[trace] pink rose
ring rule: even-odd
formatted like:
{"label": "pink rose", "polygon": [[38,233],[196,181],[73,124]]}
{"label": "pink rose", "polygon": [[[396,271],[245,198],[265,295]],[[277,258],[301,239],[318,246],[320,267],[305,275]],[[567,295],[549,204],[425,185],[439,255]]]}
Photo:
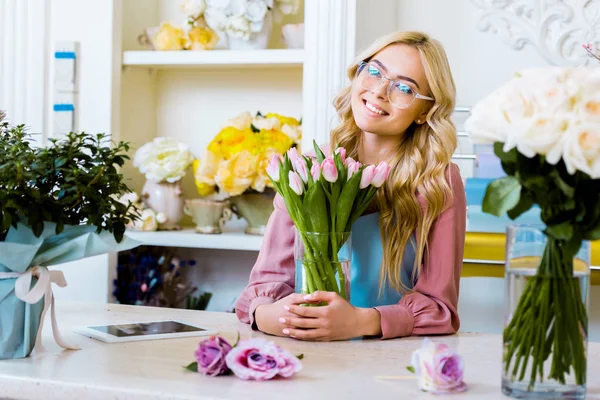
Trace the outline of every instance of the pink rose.
{"label": "pink rose", "polygon": [[228,371],[228,368],[225,361],[227,354],[231,351],[232,347],[224,338],[211,336],[207,339],[200,342],[197,349],[194,354],[198,364],[198,372],[210,376],[216,376],[224,374]]}
{"label": "pink rose", "polygon": [[444,344],[434,342],[426,338],[423,342],[421,347],[412,354],[412,364],[418,377],[419,389],[436,394],[459,392],[465,391],[467,387],[463,381],[464,363],[461,356]]}
{"label": "pink rose", "polygon": [[297,358],[288,352],[271,342],[261,338],[255,338],[253,339],[241,340],[238,344],[226,357],[226,363],[230,370],[240,379],[261,381],[271,379],[277,375],[284,377],[290,377],[301,369],[301,363]]}

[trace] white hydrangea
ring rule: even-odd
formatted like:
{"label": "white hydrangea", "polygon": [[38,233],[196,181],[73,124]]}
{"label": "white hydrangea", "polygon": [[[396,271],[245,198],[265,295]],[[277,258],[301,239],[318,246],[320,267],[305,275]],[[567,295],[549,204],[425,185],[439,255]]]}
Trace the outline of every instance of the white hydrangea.
{"label": "white hydrangea", "polygon": [[172,183],[181,179],[185,174],[187,169],[193,161],[193,156],[186,145],[168,137],[157,137],[152,141],[142,146],[136,153],[134,157],[133,164],[149,180],[157,182],[167,182]]}

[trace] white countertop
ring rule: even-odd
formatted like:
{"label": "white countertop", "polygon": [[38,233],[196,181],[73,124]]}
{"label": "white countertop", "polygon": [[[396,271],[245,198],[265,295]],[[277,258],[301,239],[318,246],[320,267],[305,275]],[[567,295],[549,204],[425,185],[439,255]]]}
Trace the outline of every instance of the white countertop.
{"label": "white countertop", "polygon": [[[59,303],[57,308],[60,328],[66,339],[81,344],[82,351],[61,351],[51,338],[49,320],[44,326],[45,351],[36,353],[26,359],[0,361],[0,398],[65,400],[128,399],[254,399],[258,400],[277,399],[378,399],[431,399],[437,397],[418,390],[416,380],[405,368],[410,362],[412,352],[420,345],[422,339],[414,337],[392,340],[359,340],[329,343],[302,342],[286,338],[275,338],[251,331],[247,325],[239,323],[233,314],[114,305]],[[216,328],[227,339],[234,343],[238,330],[243,338],[262,336],[273,340],[294,354],[304,353],[303,369],[291,379],[279,379],[265,382],[243,381],[231,376],[211,378],[184,370],[182,366],[194,361],[193,353],[200,338],[171,339],[152,341],[108,344],[81,336],[70,331],[75,326],[152,320],[159,318],[172,318]],[[501,336],[462,333],[454,336],[433,337],[434,341],[441,341],[458,350],[465,360],[465,380],[469,386],[469,391],[450,397],[462,399],[507,399],[500,393],[501,365]],[[588,399],[600,399],[600,343],[589,343]]]}

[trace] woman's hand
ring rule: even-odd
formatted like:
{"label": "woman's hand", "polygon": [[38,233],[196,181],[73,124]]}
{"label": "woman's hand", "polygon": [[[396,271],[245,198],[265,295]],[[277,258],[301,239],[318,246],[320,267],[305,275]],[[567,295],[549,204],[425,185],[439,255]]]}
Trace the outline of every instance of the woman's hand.
{"label": "woman's hand", "polygon": [[307,303],[304,299],[304,295],[293,293],[271,304],[260,305],[255,309],[254,318],[257,328],[261,331],[268,334],[279,336],[289,336],[282,331],[287,327],[284,323],[280,322],[280,318],[290,318],[296,316],[285,310],[284,307],[293,304]]}
{"label": "woman's hand", "polygon": [[[335,292],[325,292],[319,291],[310,295],[295,297],[293,302],[283,304],[283,308],[279,310],[280,314],[279,322],[285,326],[281,332],[295,339],[323,341],[344,340],[360,336],[372,336],[381,335],[380,315],[377,310],[369,308],[358,308],[353,306]],[[307,303],[320,303],[325,301],[327,306],[308,307],[299,305]]]}

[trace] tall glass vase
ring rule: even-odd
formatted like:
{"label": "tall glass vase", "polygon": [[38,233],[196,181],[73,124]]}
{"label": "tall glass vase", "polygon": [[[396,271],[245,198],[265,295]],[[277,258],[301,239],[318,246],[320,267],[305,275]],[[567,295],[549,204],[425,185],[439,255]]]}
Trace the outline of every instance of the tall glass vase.
{"label": "tall glass vase", "polygon": [[346,300],[350,301],[350,282],[351,242],[351,232],[332,233],[303,232],[296,230],[295,239],[295,257],[296,267],[295,281],[297,293],[308,294],[318,291],[328,291],[337,293]]}
{"label": "tall glass vase", "polygon": [[586,390],[588,309],[591,248],[589,242],[559,240],[546,236],[543,232],[544,227],[535,225],[510,225],[507,230],[507,248],[505,278],[505,325],[503,337],[504,350],[502,374],[502,392],[509,397],[524,399],[584,399]]}

